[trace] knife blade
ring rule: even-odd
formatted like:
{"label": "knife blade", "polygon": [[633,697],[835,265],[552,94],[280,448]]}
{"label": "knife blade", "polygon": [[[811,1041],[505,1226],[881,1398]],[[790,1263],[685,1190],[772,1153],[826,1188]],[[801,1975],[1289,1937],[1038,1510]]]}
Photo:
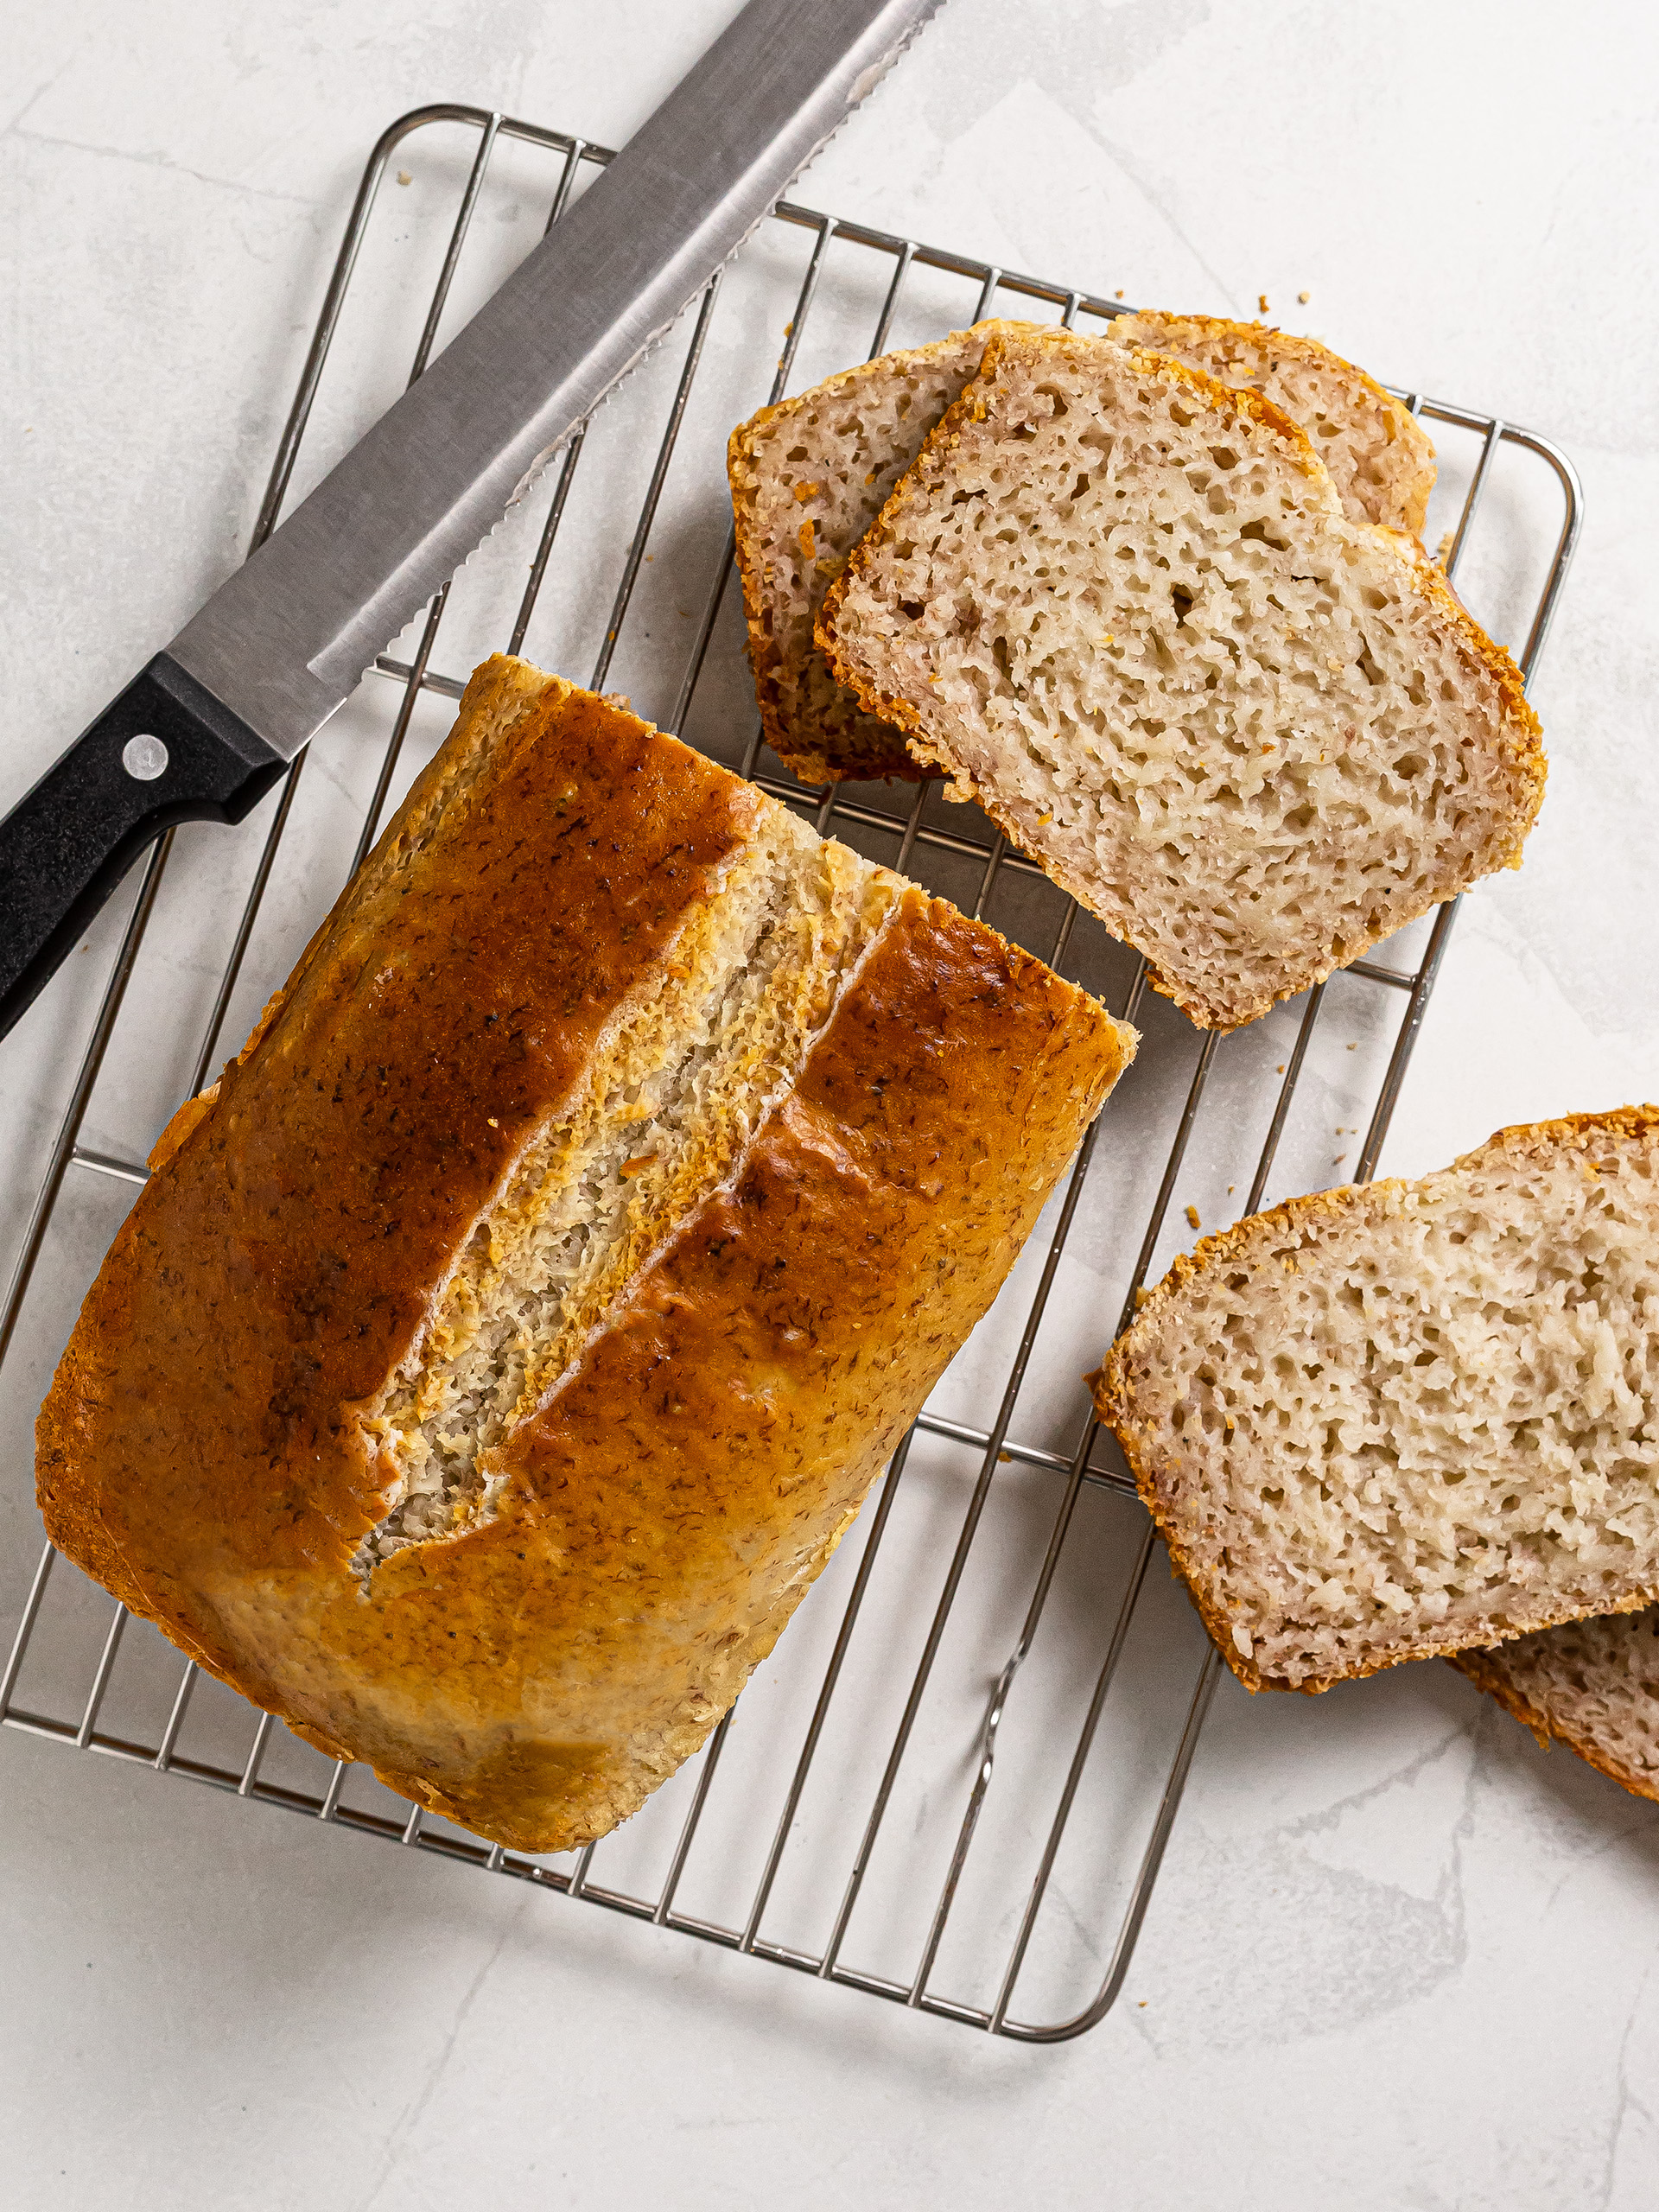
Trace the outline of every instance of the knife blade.
{"label": "knife blade", "polygon": [[16,1021],[137,855],[164,829],[187,819],[240,821],[356,685],[366,668],[524,494],[548,461],[764,218],[793,177],[878,80],[942,0],[749,0],[700,61],[439,357],[0,823],[0,1037]]}

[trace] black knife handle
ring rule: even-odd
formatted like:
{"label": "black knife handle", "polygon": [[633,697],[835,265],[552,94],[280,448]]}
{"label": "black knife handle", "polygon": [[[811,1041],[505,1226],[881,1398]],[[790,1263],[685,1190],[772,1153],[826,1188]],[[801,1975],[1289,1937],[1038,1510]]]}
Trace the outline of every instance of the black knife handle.
{"label": "black knife handle", "polygon": [[0,1038],[25,1011],[136,857],[163,830],[188,819],[239,822],[276,779],[285,765],[281,756],[168,654],[152,660],[0,823]]}

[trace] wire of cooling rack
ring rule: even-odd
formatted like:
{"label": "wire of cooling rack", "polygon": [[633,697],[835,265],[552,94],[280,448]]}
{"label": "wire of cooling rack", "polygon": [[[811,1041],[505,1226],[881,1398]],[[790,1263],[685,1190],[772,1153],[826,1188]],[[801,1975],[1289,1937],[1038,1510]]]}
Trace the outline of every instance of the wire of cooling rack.
{"label": "wire of cooling rack", "polygon": [[[929,1407],[898,1451],[871,1505],[862,1552],[746,1911],[721,1922],[679,1910],[676,1899],[729,1741],[730,1713],[710,1738],[661,1885],[649,1896],[594,1880],[595,1845],[568,1872],[429,1826],[418,1807],[400,1821],[346,1804],[343,1764],[315,1792],[261,1780],[274,1724],[260,1715],[239,1768],[186,1756],[178,1749],[198,1675],[186,1663],[156,1742],[138,1742],[99,1728],[128,1616],[115,1609],[78,1713],[60,1718],[12,1702],[48,1591],[54,1553],[41,1552],[0,1682],[0,1720],[29,1733],[131,1761],[545,1886],[612,1910],[1020,2042],[1052,2044],[1079,2034],[1102,2018],[1122,1985],[1220,1668],[1210,1649],[1198,1667],[1095,1996],[1069,2017],[1046,2023],[1015,2018],[1010,2010],[1144,1584],[1154,1539],[1147,1524],[1113,1615],[991,2004],[949,1998],[931,1984],[995,1771],[1000,1731],[1049,1600],[1081,1497],[1089,1487],[1135,1495],[1096,1421],[1084,1418],[1068,1452],[1016,1437],[1014,1418],[1096,1147],[1091,1129],[1073,1166],[994,1417],[983,1429]],[[1019,1632],[984,1711],[954,1844],[913,1970],[906,1979],[849,1965],[842,1950],[1001,1464],[1044,1470],[1060,1484]],[[978,1470],[960,1514],[939,1592],[827,1937],[815,1952],[766,1936],[764,1923],[786,1846],[830,1714],[918,1432],[978,1452]],[[412,111],[386,130],[365,168],[260,507],[251,543],[262,543],[281,516],[380,187],[396,150],[414,133],[442,124],[475,131],[478,138],[410,369],[411,382],[429,360],[496,149],[511,139],[558,158],[546,221],[560,218],[583,171],[611,159],[609,149],[493,111],[447,102]],[[1119,303],[784,201],[774,219],[809,234],[810,246],[770,397],[786,391],[833,244],[886,256],[893,264],[868,351],[882,352],[912,271],[925,267],[977,284],[976,321],[1003,291],[1049,305],[1066,324],[1130,312]],[[23,1236],[0,1319],[0,1361],[10,1345],[63,1185],[70,1170],[143,1184],[141,1164],[81,1143],[81,1133],[175,843],[170,832],[150,851]],[[839,823],[887,841],[900,870],[933,855],[979,864],[974,912],[983,912],[1000,879],[1041,873],[997,835],[981,839],[925,819],[929,786],[917,785],[900,809],[835,785],[812,790],[765,767],[757,722],[742,770],[827,830]],[[1478,435],[1481,452],[1444,557],[1454,575],[1503,446],[1529,451],[1554,474],[1563,518],[1518,658],[1529,679],[1541,652],[1578,534],[1581,499],[1573,466],[1548,439],[1484,415],[1412,393],[1402,395],[1415,413]],[[721,286],[718,275],[696,302],[683,363],[623,563],[590,684],[603,688],[632,600]],[[1439,910],[1414,969],[1362,959],[1343,972],[1406,1001],[1359,1158],[1357,1181],[1373,1174],[1456,915],[1455,899]],[[458,698],[463,682],[435,665],[448,587],[432,601],[411,661],[380,657],[375,672],[400,693],[355,854],[359,861],[375,836],[420,693]],[[222,1032],[293,811],[307,756],[299,756],[282,785],[194,1063],[198,1089],[222,1049]],[[1164,1226],[1197,1115],[1225,1039],[1198,1037],[1192,1071],[1128,1284],[1119,1328],[1133,1313]],[[547,509],[507,647],[519,650],[551,564],[588,433],[582,427],[551,470]],[[1251,1177],[1246,1212],[1261,1204],[1327,995],[1323,985],[1309,992]],[[734,575],[730,534],[707,586],[669,726],[684,728]],[[1078,910],[1069,905],[1045,954],[1057,968],[1065,960]],[[1144,995],[1145,963],[1138,964],[1121,1011],[1132,1020]]]}

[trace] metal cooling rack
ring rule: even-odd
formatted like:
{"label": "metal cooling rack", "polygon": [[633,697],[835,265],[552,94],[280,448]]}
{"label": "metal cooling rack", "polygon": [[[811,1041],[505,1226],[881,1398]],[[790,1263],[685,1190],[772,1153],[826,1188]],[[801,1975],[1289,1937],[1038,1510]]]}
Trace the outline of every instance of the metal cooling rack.
{"label": "metal cooling rack", "polygon": [[[1111,302],[785,202],[655,354],[569,444],[532,499],[444,591],[314,746],[243,832],[169,832],[143,866],[0,1314],[14,1427],[16,1634],[0,1688],[5,1725],[456,1859],[1010,2038],[1055,2043],[1096,2024],[1122,1987],[1220,1666],[1165,1577],[1147,1577],[1154,1539],[1080,1381],[1187,1224],[1255,1210],[1269,1191],[1328,1183],[1332,1103],[1358,1144],[1355,1180],[1373,1173],[1445,950],[1457,902],[1247,1032],[1203,1037],[1144,988],[1144,970],[970,809],[942,805],[937,786],[802,788],[762,749],[741,659],[721,454],[725,429],[767,397],[785,390],[861,357],[981,318],[1012,295],[1024,313],[1086,325],[1129,310]],[[24,1428],[158,1123],[238,1038],[432,743],[473,660],[499,641],[607,687],[624,655],[636,701],[813,820],[1002,926],[1145,1026],[1144,1046],[995,1310],[943,1384],[779,1649],[697,1758],[616,1836],[564,1859],[532,1859],[480,1842],[312,1752],[195,1669],[47,1549],[32,1573]],[[466,105],[438,105],[394,123],[365,168],[257,521],[254,543],[389,398],[400,315],[418,327],[409,378],[611,155],[583,140]],[[1580,497],[1573,467],[1550,442],[1484,413],[1402,394],[1440,432],[1444,565],[1532,675],[1577,536]]]}

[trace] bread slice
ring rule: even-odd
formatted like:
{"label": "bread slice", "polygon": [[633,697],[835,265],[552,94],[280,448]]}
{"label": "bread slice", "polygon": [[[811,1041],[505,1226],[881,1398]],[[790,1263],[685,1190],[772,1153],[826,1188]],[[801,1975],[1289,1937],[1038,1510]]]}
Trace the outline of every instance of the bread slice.
{"label": "bread slice", "polygon": [[1308,435],[1350,518],[1421,535],[1435,475],[1433,446],[1419,421],[1370,376],[1316,340],[1264,326],[1200,316],[1140,312],[1114,322],[1110,334],[1118,340],[1171,356],[1233,388],[1251,390],[1270,399]]}
{"label": "bread slice", "polygon": [[[808,781],[938,774],[910,756],[901,730],[862,709],[855,695],[834,679],[813,633],[823,596],[944,411],[977,369],[990,335],[1037,326],[990,320],[927,346],[889,353],[758,414],[734,431],[728,449],[737,551],[748,620],[748,647],[766,741],[795,772]],[[1122,318],[1110,327],[1112,338],[1166,353],[1233,385],[1251,387],[1278,403],[1313,439],[1350,516],[1421,533],[1434,474],[1433,446],[1414,418],[1369,377],[1315,341],[1253,324],[1146,313]]]}
{"label": "bread slice", "polygon": [[728,450],[737,559],[746,601],[749,652],[766,742],[806,782],[893,777],[915,781],[930,772],[908,753],[901,730],[864,710],[853,693],[836,683],[814,639],[814,626],[826,591],[944,412],[977,369],[988,336],[1004,326],[988,321],[927,346],[889,353],[757,414],[732,432]]}
{"label": "bread slice", "polygon": [[1093,1377],[1097,1399],[1218,1649],[1247,1685],[1312,1691],[1407,1660],[1488,1646],[1586,1615],[1637,1611],[1659,1594],[1659,1111],[1649,1106],[1506,1129],[1440,1174],[1317,1193],[1243,1221],[1177,1262]]}
{"label": "bread slice", "polygon": [[1456,1654],[1450,1661],[1531,1730],[1543,1745],[1558,1739],[1607,1777],[1637,1796],[1659,1800],[1659,1605],[1642,1611],[1578,1620],[1485,1650],[1472,1649]]}
{"label": "bread slice", "polygon": [[938,1376],[986,1308],[1134,1041],[1093,1000],[988,931],[811,830],[760,791],[623,711],[516,661],[495,658],[474,675],[451,734],[220,1084],[178,1116],[86,1301],[38,1421],[38,1494],[53,1541],[200,1662],[332,1755],[368,1761],[393,1789],[483,1834],[525,1850],[560,1850],[605,1833],[697,1747],[775,1640]]}
{"label": "bread slice", "polygon": [[918,758],[937,763],[1059,883],[1148,958],[1150,980],[1205,1027],[1230,1030],[1306,988],[1492,868],[1516,864],[1542,794],[1539,731],[1512,661],[1477,627],[1412,539],[1349,521],[1308,439],[1274,404],[1147,352],[1058,332],[993,338],[978,376],[944,418],[826,597],[817,633],[836,673],[873,711],[904,725]]}

